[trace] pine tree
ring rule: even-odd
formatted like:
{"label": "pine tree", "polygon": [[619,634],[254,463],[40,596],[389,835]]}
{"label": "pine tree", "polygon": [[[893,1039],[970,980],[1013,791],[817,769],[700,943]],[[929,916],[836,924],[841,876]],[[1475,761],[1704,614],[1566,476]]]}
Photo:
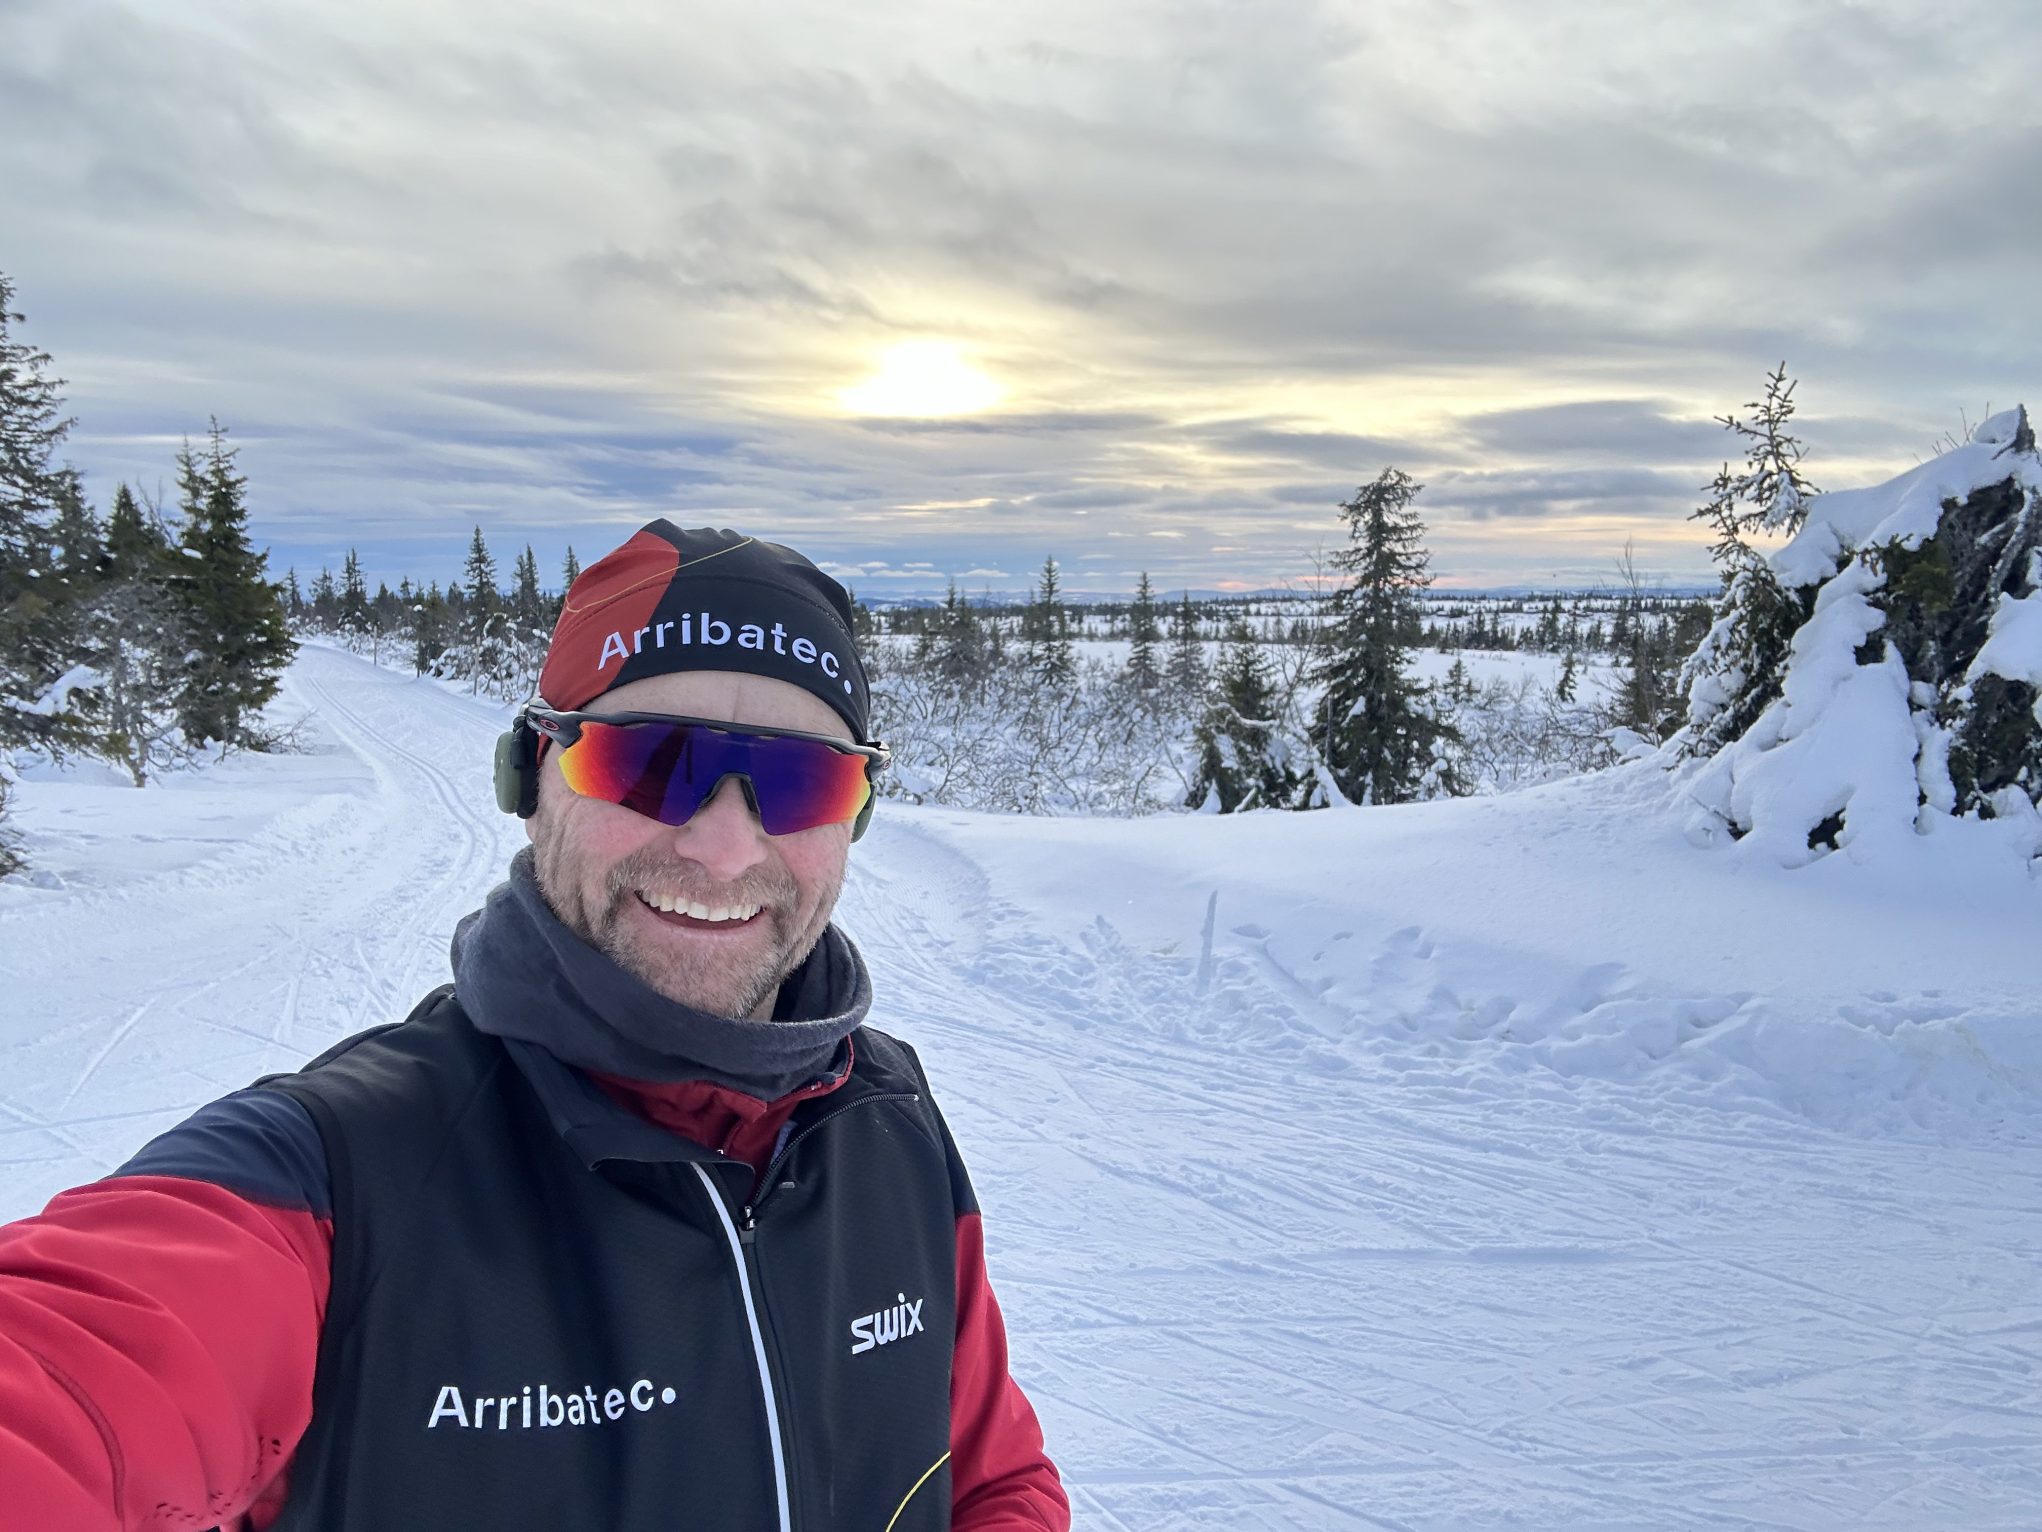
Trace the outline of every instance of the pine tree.
{"label": "pine tree", "polygon": [[1128,666],[1129,679],[1139,692],[1148,693],[1155,691],[1163,680],[1155,657],[1160,634],[1153,588],[1145,569],[1141,574],[1129,621],[1131,644]]}
{"label": "pine tree", "polygon": [[1451,771],[1441,763],[1441,750],[1457,738],[1452,726],[1432,711],[1430,689],[1410,676],[1408,636],[1422,618],[1418,594],[1430,584],[1423,526],[1411,504],[1421,489],[1408,474],[1391,467],[1339,508],[1348,532],[1348,544],[1332,553],[1330,563],[1347,577],[1330,598],[1326,653],[1309,677],[1325,686],[1311,738],[1341,794],[1352,803],[1404,803],[1430,790],[1458,790]]}
{"label": "pine tree", "polygon": [[1173,613],[1167,672],[1167,683],[1176,695],[1187,702],[1203,691],[1206,683],[1206,663],[1195,610],[1186,590]]}
{"label": "pine tree", "polygon": [[1075,674],[1075,658],[1069,634],[1069,615],[1062,603],[1059,573],[1054,557],[1046,557],[1028,615],[1031,643],[1030,666],[1040,681],[1051,683],[1068,683]]}
{"label": "pine tree", "polygon": [[1556,683],[1554,695],[1559,702],[1567,704],[1574,702],[1577,692],[1577,662],[1575,653],[1571,649],[1566,652],[1561,671]]}
{"label": "pine tree", "polygon": [[1243,620],[1237,617],[1231,624],[1215,677],[1213,694],[1194,734],[1196,765],[1185,805],[1229,813],[1255,808],[1289,808],[1299,799],[1304,783],[1276,729],[1277,695],[1267,660]]}
{"label": "pine tree", "polygon": [[266,555],[253,551],[246,534],[246,479],[237,470],[224,428],[214,419],[203,466],[187,444],[179,456],[180,480],[187,511],[179,542],[184,561],[171,588],[176,592],[188,651],[178,702],[179,723],[187,740],[196,747],[217,740],[229,746],[260,746],[262,740],[252,718],[275,694],[294,649],[277,589],[265,577]]}

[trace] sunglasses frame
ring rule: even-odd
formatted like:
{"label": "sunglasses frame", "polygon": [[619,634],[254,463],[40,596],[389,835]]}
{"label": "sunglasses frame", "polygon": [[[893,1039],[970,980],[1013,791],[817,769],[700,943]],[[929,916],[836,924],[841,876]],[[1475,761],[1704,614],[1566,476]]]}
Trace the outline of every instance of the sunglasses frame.
{"label": "sunglasses frame", "polygon": [[[580,710],[558,710],[533,702],[522,708],[518,721],[533,732],[542,752],[545,742],[566,750],[578,741],[585,722],[622,726],[637,723],[683,725],[739,737],[792,739],[824,745],[840,754],[865,757],[868,788],[866,801],[853,821],[855,839],[861,834],[878,797],[872,779],[890,764],[892,751],[883,740],[859,742],[817,732],[673,714],[631,711],[610,713]],[[755,786],[748,775],[737,774],[754,815],[759,813]]]}

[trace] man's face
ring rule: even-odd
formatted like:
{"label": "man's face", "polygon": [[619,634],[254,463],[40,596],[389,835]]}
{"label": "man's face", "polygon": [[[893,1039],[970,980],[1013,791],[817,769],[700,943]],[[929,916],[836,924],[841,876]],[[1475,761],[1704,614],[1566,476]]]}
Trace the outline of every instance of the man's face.
{"label": "man's face", "polygon": [[[844,877],[852,826],[845,822],[772,837],[761,828],[736,780],[726,780],[686,824],[673,828],[623,807],[576,794],[561,776],[556,750],[543,759],[537,812],[527,822],[540,890],[563,923],[658,992],[697,1009],[731,1017],[769,1017],[781,980],[805,958],[827,925]],[[655,712],[851,737],[841,718],[818,697],[785,681],[736,672],[687,672],[643,679],[615,689],[590,703],[586,712]],[[679,911],[680,901],[713,911],[756,914],[708,921]],[[665,900],[677,904],[672,914],[654,907]]]}

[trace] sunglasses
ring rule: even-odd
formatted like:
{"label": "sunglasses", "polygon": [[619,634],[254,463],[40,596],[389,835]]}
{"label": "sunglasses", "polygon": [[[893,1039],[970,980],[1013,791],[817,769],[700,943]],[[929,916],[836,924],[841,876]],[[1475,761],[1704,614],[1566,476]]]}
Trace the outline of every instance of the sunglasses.
{"label": "sunglasses", "polygon": [[575,793],[621,806],[670,826],[684,825],[730,776],[737,778],[765,832],[777,836],[825,825],[856,821],[860,831],[873,800],[872,775],[887,765],[891,754],[884,742],[857,743],[815,733],[664,714],[561,711],[528,704],[522,718],[540,739],[558,747],[561,773]]}

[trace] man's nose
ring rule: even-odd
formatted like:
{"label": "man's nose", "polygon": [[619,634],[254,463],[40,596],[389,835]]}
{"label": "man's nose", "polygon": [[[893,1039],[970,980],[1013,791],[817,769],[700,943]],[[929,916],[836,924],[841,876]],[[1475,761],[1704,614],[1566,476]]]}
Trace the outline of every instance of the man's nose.
{"label": "man's nose", "polygon": [[765,831],[750,806],[742,783],[734,776],[726,776],[717,786],[708,800],[674,833],[677,851],[701,865],[710,876],[720,879],[733,879],[766,859]]}

